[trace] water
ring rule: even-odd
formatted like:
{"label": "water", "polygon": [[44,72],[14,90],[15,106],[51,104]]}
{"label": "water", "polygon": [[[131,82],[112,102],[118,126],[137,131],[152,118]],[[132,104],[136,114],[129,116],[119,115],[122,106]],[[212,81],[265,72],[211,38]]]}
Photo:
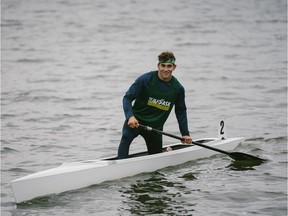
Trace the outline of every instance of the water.
{"label": "water", "polygon": [[[2,60],[1,83],[2,88],[1,195],[1,215],[35,215],[39,216],[54,215],[225,215],[287,215],[287,210],[287,4],[285,0],[247,0],[243,1],[231,0],[180,1],[124,0],[120,1],[88,0],[75,1],[55,0],[2,0]],[[174,74],[185,87],[190,129],[193,138],[217,136],[217,125],[224,118],[229,137],[246,137],[236,150],[266,158],[268,162],[252,167],[236,164],[223,154],[150,173],[146,173],[116,181],[107,182],[79,190],[45,198],[17,206],[14,201],[9,181],[28,174],[54,167],[64,162],[95,159],[116,154],[124,118],[122,107],[122,96],[134,79],[144,72],[156,69],[157,54],[170,49],[175,53],[178,66]],[[179,131],[173,112],[165,125],[165,131],[178,135]],[[142,138],[137,138],[131,147],[131,152],[145,149]],[[171,138],[164,137],[165,144],[176,142]]]}

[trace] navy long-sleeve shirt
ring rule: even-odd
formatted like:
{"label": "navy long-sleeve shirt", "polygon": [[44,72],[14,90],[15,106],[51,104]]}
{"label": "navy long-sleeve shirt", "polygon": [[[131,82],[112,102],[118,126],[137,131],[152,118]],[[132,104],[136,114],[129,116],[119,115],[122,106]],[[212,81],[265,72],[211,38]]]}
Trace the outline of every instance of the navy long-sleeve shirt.
{"label": "navy long-sleeve shirt", "polygon": [[[125,115],[126,119],[128,119],[132,116],[134,115],[133,112],[132,106],[134,100],[144,91],[148,88],[152,78],[153,71],[144,74],[137,78],[133,84],[130,87],[126,93],[123,98],[123,108]],[[185,91],[183,86],[179,84],[178,91],[178,92],[175,104],[175,112],[177,120],[179,125],[179,129],[182,135],[182,136],[187,135],[189,135],[186,107],[185,100]],[[157,82],[161,91],[165,92],[172,88],[172,82],[165,82],[161,80],[160,80],[157,75]]]}

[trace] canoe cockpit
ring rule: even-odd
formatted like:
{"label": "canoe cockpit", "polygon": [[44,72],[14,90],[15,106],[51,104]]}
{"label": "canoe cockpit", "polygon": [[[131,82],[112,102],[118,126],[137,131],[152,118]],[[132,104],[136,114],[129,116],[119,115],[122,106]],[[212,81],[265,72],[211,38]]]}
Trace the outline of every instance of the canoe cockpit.
{"label": "canoe cockpit", "polygon": [[[187,148],[191,148],[189,147],[196,146],[192,144],[190,145],[178,143],[179,144],[175,144],[169,145],[172,150],[173,151],[182,149]],[[132,158],[144,156],[148,155],[148,153],[146,150],[145,152],[141,152],[132,154],[129,155],[128,158]],[[202,144],[211,142],[217,140],[214,138],[207,138],[209,139],[205,139],[197,140],[197,142]],[[115,157],[111,157],[113,158],[107,158],[103,160],[116,160],[119,158]],[[163,146],[162,152],[166,152],[166,148],[169,146],[165,146],[164,148]]]}

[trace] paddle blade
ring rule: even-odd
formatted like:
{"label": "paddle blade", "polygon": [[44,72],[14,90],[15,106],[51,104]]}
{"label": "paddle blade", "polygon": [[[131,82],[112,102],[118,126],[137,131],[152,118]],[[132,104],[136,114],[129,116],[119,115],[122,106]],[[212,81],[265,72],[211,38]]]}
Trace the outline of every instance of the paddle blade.
{"label": "paddle blade", "polygon": [[233,160],[229,166],[227,167],[231,169],[231,170],[242,171],[251,170],[255,170],[255,168],[253,167],[263,164],[263,161],[259,160]]}
{"label": "paddle blade", "polygon": [[250,160],[248,161],[254,161],[263,162],[266,160],[257,157],[255,156],[250,155],[245,153],[239,152],[231,152],[230,151],[229,156],[232,158],[236,160],[246,161]]}

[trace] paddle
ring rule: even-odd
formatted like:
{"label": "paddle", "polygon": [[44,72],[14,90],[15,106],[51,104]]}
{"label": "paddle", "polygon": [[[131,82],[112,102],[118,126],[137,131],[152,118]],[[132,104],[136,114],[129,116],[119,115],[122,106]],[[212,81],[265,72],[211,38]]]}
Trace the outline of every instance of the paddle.
{"label": "paddle", "polygon": [[[219,149],[209,146],[203,144],[198,142],[192,141],[192,144],[215,151],[222,153],[227,155],[235,160],[242,160],[261,161],[266,161],[262,159],[245,153],[239,152],[227,152],[223,150]],[[144,129],[148,131],[155,132],[159,134],[165,135],[179,140],[183,141],[183,138],[178,136],[161,131],[148,126],[145,126],[140,124],[139,126]]]}

